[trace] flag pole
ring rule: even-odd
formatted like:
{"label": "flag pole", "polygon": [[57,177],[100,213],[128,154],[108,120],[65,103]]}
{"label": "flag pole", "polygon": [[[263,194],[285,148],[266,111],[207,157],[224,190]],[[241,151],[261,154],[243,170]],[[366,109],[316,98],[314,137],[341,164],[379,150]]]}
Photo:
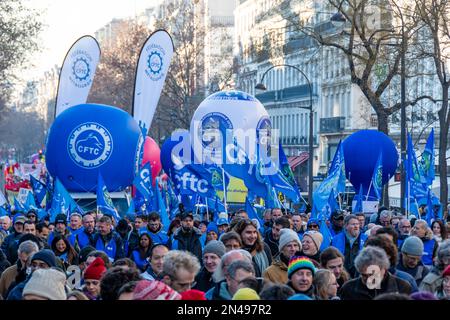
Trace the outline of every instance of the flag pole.
{"label": "flag pole", "polygon": [[[346,196],[346,201],[345,201],[348,207],[349,203],[348,205],[349,196],[349,192],[347,192],[347,187],[345,187],[345,191],[347,195]],[[349,180],[348,178],[349,182],[351,178],[351,171],[349,171]],[[356,195],[356,190],[355,193]],[[345,194],[344,195],[345,197]],[[351,207],[351,204],[350,205]]]}
{"label": "flag pole", "polygon": [[368,196],[369,196],[372,184],[372,178],[369,185],[367,196],[366,194],[366,201],[368,201]]}
{"label": "flag pole", "polygon": [[227,195],[225,183],[225,175],[223,167],[221,167],[222,171],[222,177],[223,187],[224,203],[225,211],[228,215],[227,206]]}
{"label": "flag pole", "polygon": [[205,196],[206,210],[206,221],[209,221],[209,216],[208,201],[206,197]]}

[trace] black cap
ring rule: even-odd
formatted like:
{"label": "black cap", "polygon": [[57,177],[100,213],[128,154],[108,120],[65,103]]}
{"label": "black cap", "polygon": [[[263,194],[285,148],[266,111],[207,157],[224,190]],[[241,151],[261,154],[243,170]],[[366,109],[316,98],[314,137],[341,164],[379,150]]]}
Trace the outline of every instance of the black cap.
{"label": "black cap", "polygon": [[336,210],[331,213],[331,217],[337,219],[341,217],[344,217],[344,213],[340,210]]}
{"label": "black cap", "polygon": [[59,223],[63,223],[67,225],[67,216],[64,214],[58,214],[55,219],[55,224]]}
{"label": "black cap", "polygon": [[181,220],[183,220],[187,218],[187,217],[191,217],[191,219],[194,219],[194,216],[192,212],[183,212],[181,215]]}

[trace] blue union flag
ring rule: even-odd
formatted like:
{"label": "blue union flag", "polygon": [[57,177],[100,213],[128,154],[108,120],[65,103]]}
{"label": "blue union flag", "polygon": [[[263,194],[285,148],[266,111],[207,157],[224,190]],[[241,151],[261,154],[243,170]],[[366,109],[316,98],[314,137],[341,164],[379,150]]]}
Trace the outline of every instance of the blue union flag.
{"label": "blue union flag", "polygon": [[382,185],[383,187],[382,180],[383,171],[382,164],[382,153],[380,153],[373,172],[372,179],[372,184],[376,195],[378,200],[381,199],[382,195]]}

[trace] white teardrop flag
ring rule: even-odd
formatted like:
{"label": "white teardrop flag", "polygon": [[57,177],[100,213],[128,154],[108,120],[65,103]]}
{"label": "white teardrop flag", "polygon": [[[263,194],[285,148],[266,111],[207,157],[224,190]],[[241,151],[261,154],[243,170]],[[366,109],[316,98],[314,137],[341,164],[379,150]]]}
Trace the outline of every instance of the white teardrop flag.
{"label": "white teardrop flag", "polygon": [[75,42],[69,50],[64,60],[59,78],[55,117],[65,110],[76,105],[86,103],[89,92],[92,85],[95,73],[100,57],[100,48],[96,39],[91,36],[83,36]]}
{"label": "white teardrop flag", "polygon": [[137,66],[134,94],[133,107],[133,116],[146,133],[150,127],[163,87],[174,51],[174,46],[170,35],[164,30],[157,30],[147,40],[141,50]]}

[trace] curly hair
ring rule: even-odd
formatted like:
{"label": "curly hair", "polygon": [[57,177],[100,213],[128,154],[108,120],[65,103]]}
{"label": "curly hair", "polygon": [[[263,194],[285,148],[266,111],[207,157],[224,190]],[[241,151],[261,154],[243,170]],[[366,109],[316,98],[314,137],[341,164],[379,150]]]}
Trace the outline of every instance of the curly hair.
{"label": "curly hair", "polygon": [[137,281],[141,280],[141,278],[138,269],[125,269],[117,266],[110,269],[104,274],[101,280],[100,287],[100,295],[102,300],[117,300],[119,291],[123,285],[132,281]]}

